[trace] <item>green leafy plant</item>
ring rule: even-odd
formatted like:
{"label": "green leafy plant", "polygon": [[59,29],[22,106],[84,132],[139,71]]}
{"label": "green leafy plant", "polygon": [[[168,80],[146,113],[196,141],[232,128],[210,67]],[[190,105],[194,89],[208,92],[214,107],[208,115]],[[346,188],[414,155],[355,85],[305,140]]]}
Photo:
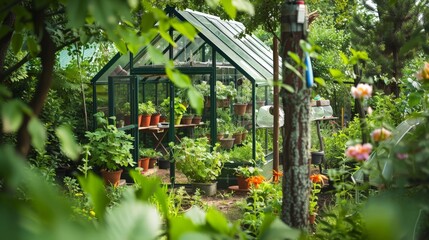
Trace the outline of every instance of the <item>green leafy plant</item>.
{"label": "green leafy plant", "polygon": [[237,94],[237,90],[236,90],[233,82],[229,82],[231,83],[227,85],[225,85],[220,81],[216,81],[216,98],[221,100],[222,99],[226,99],[228,98],[233,99],[235,98]]}
{"label": "green leafy plant", "polygon": [[138,109],[139,114],[146,115],[151,115],[157,112],[155,106],[152,101],[148,101],[144,103],[140,103],[139,102]]}
{"label": "green leafy plant", "polygon": [[[91,160],[92,164],[103,169],[114,171],[122,167],[133,166],[134,164],[130,150],[133,149],[133,137],[123,131],[117,129],[114,123],[113,125],[108,124],[108,120],[104,116],[104,112],[99,112],[94,115],[96,118],[99,127],[93,132],[86,132],[85,136],[89,139],[88,145],[92,148],[90,149],[91,155]],[[112,117],[113,121],[116,117]]]}
{"label": "green leafy plant", "polygon": [[256,164],[260,164],[265,163],[265,154],[261,144],[258,142],[256,142],[256,161],[252,156],[252,144],[250,141],[246,141],[243,145],[243,146],[233,148],[229,153],[229,154],[231,161],[238,163],[249,163],[256,162]]}
{"label": "green leafy plant", "polygon": [[139,151],[139,155],[142,157],[157,158],[162,157],[162,153],[159,152],[152,148],[140,148]]}
{"label": "green leafy plant", "polygon": [[249,166],[237,166],[239,167],[235,168],[235,172],[237,176],[242,176],[240,177],[248,178],[252,176],[256,176],[261,175],[262,171],[262,169],[257,167]]}
{"label": "green leafy plant", "polygon": [[[186,112],[187,108],[182,102],[180,99],[181,98],[175,98],[174,101],[174,108],[175,116],[179,116],[184,114]],[[167,116],[169,115],[170,103],[170,99],[169,97],[164,99],[160,106],[162,108],[162,112]]]}
{"label": "green leafy plant", "polygon": [[177,167],[191,182],[206,183],[215,180],[221,171],[225,162],[228,161],[228,155],[217,151],[218,146],[210,153],[210,146],[207,138],[203,138],[191,139],[186,137],[181,139],[181,143],[175,145],[171,143],[170,145],[173,149],[173,154],[172,156],[176,162]]}
{"label": "green leafy plant", "polygon": [[199,84],[195,85],[195,88],[204,96],[209,96],[210,94],[210,85],[206,82],[208,81],[203,81]]}
{"label": "green leafy plant", "polygon": [[118,108],[119,113],[121,113],[125,115],[130,115],[130,111],[131,113],[130,108],[131,110],[130,104],[129,102],[125,102],[123,105]]}

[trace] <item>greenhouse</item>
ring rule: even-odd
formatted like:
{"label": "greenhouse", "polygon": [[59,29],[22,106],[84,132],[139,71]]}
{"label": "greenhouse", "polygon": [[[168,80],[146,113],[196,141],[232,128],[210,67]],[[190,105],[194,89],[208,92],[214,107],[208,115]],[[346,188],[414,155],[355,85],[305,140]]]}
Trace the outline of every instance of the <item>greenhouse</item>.
{"label": "greenhouse", "polygon": [[[252,158],[257,160],[257,146],[262,145],[264,154],[267,158],[264,165],[269,170],[272,144],[268,142],[269,128],[272,123],[272,117],[269,124],[257,124],[257,112],[261,107],[272,103],[272,89],[269,84],[273,77],[273,51],[253,35],[238,36],[246,29],[241,23],[234,21],[224,21],[218,17],[190,10],[181,11],[170,8],[166,11],[178,19],[191,23],[199,32],[195,40],[191,41],[176,31],[170,31],[170,35],[177,45],[174,49],[167,41],[159,36],[154,37],[151,43],[167,57],[173,61],[177,69],[191,77],[192,83],[204,96],[204,110],[202,116],[196,116],[194,110],[189,105],[188,96],[168,79],[163,65],[158,65],[151,61],[147,47],[143,48],[136,54],[122,55],[118,53],[92,80],[93,88],[94,112],[103,111],[109,116],[116,116],[118,126],[131,133],[135,137],[133,155],[136,162],[138,158],[138,149],[144,147],[153,148],[163,154],[168,154],[168,142],[180,141],[181,136],[209,135],[212,147],[219,140],[218,133],[234,133],[242,131],[247,133],[247,144],[251,146]],[[143,125],[139,117],[139,105],[149,103],[156,107],[155,115],[168,116],[167,123],[152,122],[149,126]],[[184,104],[186,108],[182,113],[177,113],[178,104]],[[194,116],[193,122],[183,124],[184,118]],[[243,141],[234,137],[236,146],[241,145]],[[244,110],[236,114],[239,105],[244,105]],[[183,115],[181,123],[175,115]],[[202,123],[196,123],[198,118],[202,117]],[[167,124],[170,120],[179,122],[172,124]],[[262,111],[267,111],[268,107],[264,107]],[[171,173],[174,174],[174,167]]]}

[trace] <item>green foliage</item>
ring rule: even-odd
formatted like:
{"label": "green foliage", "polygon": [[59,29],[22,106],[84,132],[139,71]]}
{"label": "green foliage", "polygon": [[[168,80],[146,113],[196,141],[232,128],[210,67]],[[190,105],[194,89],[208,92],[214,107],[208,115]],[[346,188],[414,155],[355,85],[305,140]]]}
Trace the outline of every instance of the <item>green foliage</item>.
{"label": "green foliage", "polygon": [[150,148],[142,148],[142,146],[139,150],[139,155],[142,157],[157,158],[162,156],[162,153],[155,150],[156,149]]}
{"label": "green foliage", "polygon": [[151,115],[157,112],[155,106],[152,101],[148,101],[144,103],[140,103],[139,102],[138,109],[139,114],[146,115]]}
{"label": "green foliage", "polygon": [[327,209],[325,213],[321,214],[320,220],[316,226],[316,230],[314,238],[315,239],[368,239],[368,235],[367,237],[364,230],[364,224],[362,215],[360,211],[360,205],[355,204],[351,203],[345,204],[338,204],[329,209]]}
{"label": "green foliage", "polygon": [[258,188],[251,188],[249,196],[246,201],[239,205],[244,213],[242,218],[241,223],[249,234],[249,235],[254,236],[261,234],[262,227],[264,223],[265,218],[270,215],[277,216],[280,214],[281,210],[282,198],[281,185],[264,182],[260,184],[259,183]]}
{"label": "green foliage", "polygon": [[222,99],[226,99],[228,98],[233,99],[235,98],[237,94],[237,90],[236,90],[233,82],[231,82],[227,85],[224,84],[220,81],[216,81],[216,98],[222,100]]}
{"label": "green foliage", "polygon": [[[187,108],[182,102],[181,99],[176,97],[175,99],[174,97],[174,108],[175,116],[179,116],[184,114],[186,112]],[[160,103],[161,112],[167,116],[169,116],[170,110],[169,112],[170,106],[170,98],[168,97],[169,98],[165,98],[161,104]]]}
{"label": "green foliage", "polygon": [[93,132],[87,132],[86,135],[89,141],[89,145],[91,148],[91,162],[96,166],[105,169],[114,171],[122,167],[131,166],[134,164],[130,150],[134,148],[132,143],[133,137],[123,131],[117,129],[115,125],[110,125],[104,117],[104,113],[100,112],[94,115],[96,116],[99,127]]}
{"label": "green foliage", "polygon": [[210,152],[210,146],[207,138],[203,137],[203,138],[192,139],[184,137],[186,138],[182,138],[181,143],[172,146],[173,150],[173,158],[176,162],[177,167],[191,182],[206,183],[215,180],[221,171],[225,162],[228,161],[228,155],[216,151],[216,146],[214,151]]}
{"label": "green foliage", "polygon": [[256,176],[261,175],[262,169],[257,167],[249,166],[237,166],[239,167],[235,168],[235,172],[237,176],[242,176],[240,177],[248,178],[252,176]]}
{"label": "green foliage", "polygon": [[243,143],[243,146],[233,148],[229,153],[229,158],[230,156],[231,161],[238,163],[246,163],[256,162],[256,164],[260,164],[265,163],[265,156],[264,151],[260,143],[256,141],[256,159],[253,159],[252,154],[252,143],[249,141]]}

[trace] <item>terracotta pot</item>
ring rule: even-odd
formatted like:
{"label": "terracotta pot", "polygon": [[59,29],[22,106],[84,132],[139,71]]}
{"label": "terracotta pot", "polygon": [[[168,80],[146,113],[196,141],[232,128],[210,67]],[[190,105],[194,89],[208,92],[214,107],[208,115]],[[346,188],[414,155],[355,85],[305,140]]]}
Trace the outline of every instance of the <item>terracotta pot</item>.
{"label": "terracotta pot", "polygon": [[153,169],[154,168],[157,161],[157,159],[155,158],[150,158],[149,163],[149,167],[148,165],[149,169]]}
{"label": "terracotta pot", "polygon": [[247,104],[240,104],[236,103],[235,105],[234,103],[234,113],[239,116],[241,116],[245,115],[246,112]]}
{"label": "terracotta pot", "polygon": [[167,117],[165,116],[160,116],[159,122],[166,122]]}
{"label": "terracotta pot", "polygon": [[194,116],[183,116],[180,123],[184,125],[188,125],[192,123],[193,117]]}
{"label": "terracotta pot", "polygon": [[316,214],[310,214],[309,216],[309,220],[310,224],[314,224],[316,219]]}
{"label": "terracotta pot", "polygon": [[138,167],[145,169],[142,171],[147,171],[149,169],[149,165],[150,159],[151,158],[146,157],[140,158],[138,161]]}
{"label": "terracotta pot", "polygon": [[221,145],[223,149],[230,149],[232,148],[234,144],[234,140],[236,139],[233,138],[223,138],[219,140]]}
{"label": "terracotta pot", "polygon": [[250,185],[248,181],[245,181],[248,179],[242,176],[237,176],[237,181],[239,189],[246,189],[246,190],[250,188]]}
{"label": "terracotta pot", "polygon": [[223,140],[224,134],[225,133],[218,133],[217,135],[217,139],[219,142],[222,138]]}
{"label": "terracotta pot", "polygon": [[235,137],[234,144],[235,144],[237,145],[242,143],[242,133],[234,133],[233,136],[234,139]]}
{"label": "terracotta pot", "polygon": [[101,170],[101,173],[104,180],[105,184],[109,185],[118,186],[120,181],[121,175],[123,171],[122,169],[121,169],[117,171],[112,171],[104,170],[105,169]]}
{"label": "terracotta pot", "polygon": [[242,135],[242,141],[245,141],[247,134],[247,132],[243,132]]}
{"label": "terracotta pot", "polygon": [[160,117],[161,117],[160,113],[154,113],[156,114],[152,114],[151,118],[150,123],[151,126],[155,126],[158,125],[159,121],[160,123]]}
{"label": "terracotta pot", "polygon": [[194,118],[192,120],[192,124],[200,124],[202,117],[200,116],[194,116]]}
{"label": "terracotta pot", "polygon": [[141,122],[140,126],[143,127],[148,127],[150,124],[151,119],[151,115],[142,115]]}
{"label": "terracotta pot", "polygon": [[142,115],[138,115],[138,124],[137,122],[138,126],[141,126],[142,119]]}

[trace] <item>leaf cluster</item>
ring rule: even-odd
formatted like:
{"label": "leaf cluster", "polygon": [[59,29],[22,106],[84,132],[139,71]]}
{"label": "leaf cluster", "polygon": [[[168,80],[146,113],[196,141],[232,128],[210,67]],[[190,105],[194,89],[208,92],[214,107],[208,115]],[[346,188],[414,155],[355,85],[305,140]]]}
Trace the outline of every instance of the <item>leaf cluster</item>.
{"label": "leaf cluster", "polygon": [[123,131],[117,129],[115,125],[110,125],[105,117],[103,112],[95,113],[99,126],[94,132],[87,131],[85,135],[88,139],[90,148],[92,164],[102,169],[114,171],[122,167],[133,166],[134,164],[131,152],[129,151],[133,149],[133,137]]}

